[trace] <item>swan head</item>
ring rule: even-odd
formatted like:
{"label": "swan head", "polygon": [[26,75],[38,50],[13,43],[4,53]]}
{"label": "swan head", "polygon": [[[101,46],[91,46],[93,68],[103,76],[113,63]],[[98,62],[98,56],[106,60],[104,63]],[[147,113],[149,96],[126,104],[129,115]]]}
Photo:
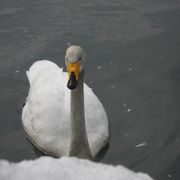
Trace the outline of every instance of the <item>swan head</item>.
{"label": "swan head", "polygon": [[79,74],[83,71],[85,58],[86,57],[85,54],[84,50],[79,46],[77,46],[73,45],[68,48],[66,52],[65,59],[67,69],[69,76],[68,80],[67,87],[72,90],[76,88],[77,87],[79,78]]}

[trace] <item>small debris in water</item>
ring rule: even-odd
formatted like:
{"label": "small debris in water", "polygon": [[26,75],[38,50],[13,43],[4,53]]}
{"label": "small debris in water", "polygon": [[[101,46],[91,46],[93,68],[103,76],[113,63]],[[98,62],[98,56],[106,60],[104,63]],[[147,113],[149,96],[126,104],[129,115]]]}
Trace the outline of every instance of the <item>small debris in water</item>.
{"label": "small debris in water", "polygon": [[168,177],[171,178],[172,178],[172,175],[168,174]]}
{"label": "small debris in water", "polygon": [[125,107],[128,105],[124,104],[122,105]]}
{"label": "small debris in water", "polygon": [[128,67],[128,71],[131,72],[132,70],[131,66],[129,69]]}
{"label": "small debris in water", "polygon": [[102,67],[100,66],[98,66],[99,71]]}
{"label": "small debris in water", "polygon": [[111,88],[114,89],[117,87],[114,85],[113,84]]}
{"label": "small debris in water", "polygon": [[136,148],[140,147],[144,147],[147,146],[147,143],[145,142],[142,143],[135,146]]}
{"label": "small debris in water", "polygon": [[15,73],[19,73],[21,71],[17,70],[16,69]]}
{"label": "small debris in water", "polygon": [[110,64],[112,64],[112,61],[110,61]]}
{"label": "small debris in water", "polygon": [[129,108],[128,110],[127,108],[127,112],[131,112],[133,110]]}

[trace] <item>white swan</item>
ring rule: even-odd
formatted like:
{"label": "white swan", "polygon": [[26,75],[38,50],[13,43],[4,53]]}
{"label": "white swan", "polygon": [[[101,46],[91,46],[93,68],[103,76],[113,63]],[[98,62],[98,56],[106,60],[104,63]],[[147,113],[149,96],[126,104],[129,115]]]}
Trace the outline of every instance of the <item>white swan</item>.
{"label": "white swan", "polygon": [[78,46],[70,46],[66,52],[65,60],[68,73],[65,72],[54,63],[46,60],[38,61],[33,64],[27,72],[27,76],[30,84],[30,89],[22,114],[22,120],[24,128],[28,138],[38,149],[47,154],[58,157],[63,156],[76,156],[82,158],[94,159],[100,151],[109,141],[109,124],[106,113],[102,105],[96,96],[88,86],[83,83],[85,54],[83,49]]}

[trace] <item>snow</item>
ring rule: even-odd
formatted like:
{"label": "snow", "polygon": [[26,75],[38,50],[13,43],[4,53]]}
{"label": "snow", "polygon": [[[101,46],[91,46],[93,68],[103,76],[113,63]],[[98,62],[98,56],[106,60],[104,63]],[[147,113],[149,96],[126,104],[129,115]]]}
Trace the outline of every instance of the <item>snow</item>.
{"label": "snow", "polygon": [[74,180],[85,180],[83,179],[90,180],[153,180],[147,174],[141,173],[136,173],[122,166],[118,165],[119,166],[108,165],[100,163],[96,163],[91,161],[68,157],[63,157],[59,159],[55,159],[50,157],[42,157],[35,160],[25,160],[21,162],[17,163],[8,162],[7,160],[0,160],[0,179],[5,180],[55,180],[59,179]]}

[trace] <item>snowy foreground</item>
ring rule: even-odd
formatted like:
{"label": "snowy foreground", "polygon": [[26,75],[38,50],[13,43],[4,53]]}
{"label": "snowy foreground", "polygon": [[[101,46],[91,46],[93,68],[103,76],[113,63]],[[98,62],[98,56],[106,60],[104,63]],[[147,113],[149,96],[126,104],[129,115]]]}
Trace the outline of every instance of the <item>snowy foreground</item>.
{"label": "snowy foreground", "polygon": [[42,157],[36,160],[27,161],[23,161],[19,163],[11,163],[5,160],[0,160],[0,179],[3,180],[55,180],[59,179],[68,180],[85,180],[83,179],[90,180],[153,180],[148,175],[141,173],[136,173],[124,167],[120,166],[115,166],[92,162],[87,160],[81,160],[76,158],[64,157],[60,159],[56,159],[49,157]]}

